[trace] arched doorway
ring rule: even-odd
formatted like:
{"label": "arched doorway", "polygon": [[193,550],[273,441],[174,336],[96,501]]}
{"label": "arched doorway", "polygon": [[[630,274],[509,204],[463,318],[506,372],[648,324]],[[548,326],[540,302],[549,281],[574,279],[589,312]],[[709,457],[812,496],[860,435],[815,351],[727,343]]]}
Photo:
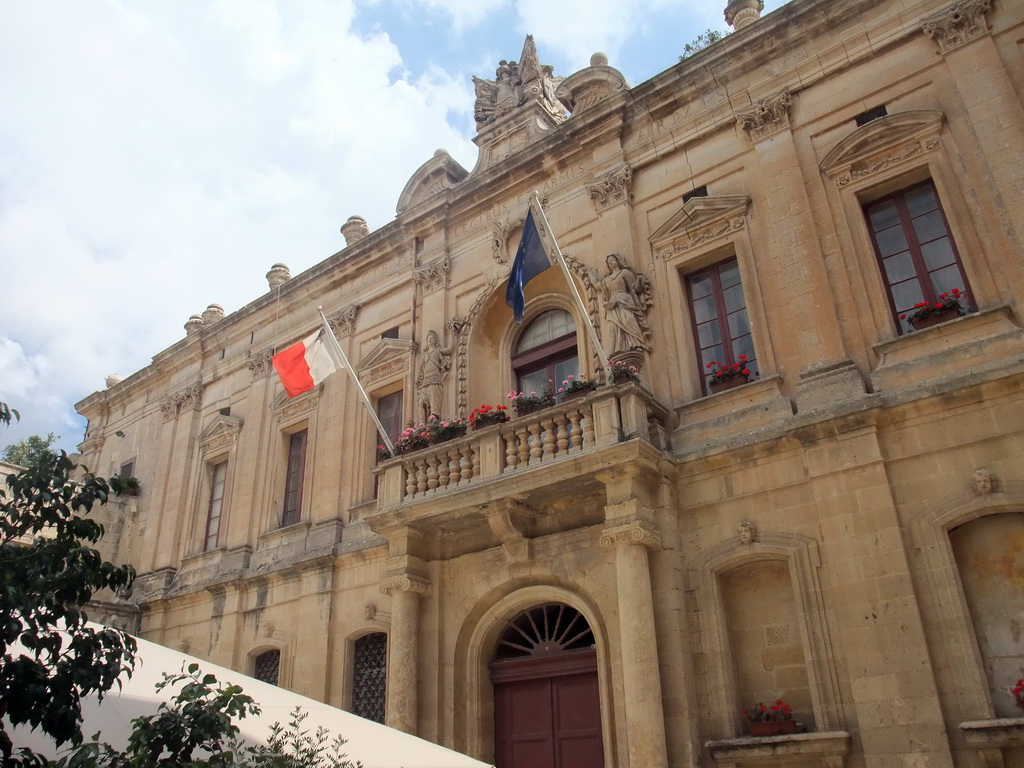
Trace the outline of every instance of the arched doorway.
{"label": "arched doorway", "polygon": [[591,768],[604,765],[596,650],[593,632],[585,618],[575,609],[562,603],[548,603],[525,610],[513,617],[498,639],[490,671],[494,694],[495,730],[495,765],[499,768]]}

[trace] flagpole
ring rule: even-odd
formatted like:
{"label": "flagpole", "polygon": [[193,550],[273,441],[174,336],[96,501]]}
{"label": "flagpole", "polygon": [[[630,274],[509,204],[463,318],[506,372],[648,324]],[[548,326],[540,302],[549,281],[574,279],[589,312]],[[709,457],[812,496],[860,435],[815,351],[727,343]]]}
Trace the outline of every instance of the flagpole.
{"label": "flagpole", "polygon": [[338,365],[348,372],[357,389],[363,404],[371,416],[392,457],[396,456],[395,449],[366,392],[350,364],[327,319],[322,310],[322,306],[318,306],[317,310],[323,322],[327,349]]}
{"label": "flagpole", "polygon": [[610,362],[576,285],[545,214],[540,204],[539,195],[535,190],[530,199],[530,205],[540,218],[544,228],[548,235],[556,255],[560,267],[569,285],[575,300],[584,320],[592,342],[603,365]]}

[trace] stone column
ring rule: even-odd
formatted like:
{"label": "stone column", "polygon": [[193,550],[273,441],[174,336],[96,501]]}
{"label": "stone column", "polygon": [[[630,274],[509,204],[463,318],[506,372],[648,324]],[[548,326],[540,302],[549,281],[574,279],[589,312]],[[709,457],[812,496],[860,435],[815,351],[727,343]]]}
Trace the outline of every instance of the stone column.
{"label": "stone column", "polygon": [[392,597],[391,616],[391,631],[388,638],[388,661],[386,715],[386,725],[413,735],[417,733],[418,715],[418,667],[417,663],[418,639],[419,596],[428,594],[430,586],[427,580],[411,574],[403,574],[391,578],[380,586],[380,591]]}
{"label": "stone column", "polygon": [[601,539],[602,546],[614,547],[616,572],[623,686],[629,764],[630,768],[663,768],[668,764],[651,580],[647,548],[659,548],[662,540],[653,525],[642,521],[633,521],[604,530]]}

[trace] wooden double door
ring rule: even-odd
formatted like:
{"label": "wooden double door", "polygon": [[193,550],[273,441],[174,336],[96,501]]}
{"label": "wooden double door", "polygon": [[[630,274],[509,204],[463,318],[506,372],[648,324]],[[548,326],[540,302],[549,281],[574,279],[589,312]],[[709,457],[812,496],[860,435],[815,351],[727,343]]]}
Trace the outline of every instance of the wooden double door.
{"label": "wooden double door", "polygon": [[495,763],[498,768],[604,768],[604,758],[596,652],[593,647],[563,648],[547,643],[547,650],[538,654],[495,660],[490,666],[495,708]]}

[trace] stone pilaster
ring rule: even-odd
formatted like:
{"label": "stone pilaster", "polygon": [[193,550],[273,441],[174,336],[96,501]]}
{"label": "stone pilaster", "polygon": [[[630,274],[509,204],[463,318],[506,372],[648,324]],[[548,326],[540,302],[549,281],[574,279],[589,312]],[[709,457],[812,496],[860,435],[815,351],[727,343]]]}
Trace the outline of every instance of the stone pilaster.
{"label": "stone pilaster", "polygon": [[400,574],[382,583],[379,591],[392,597],[391,618],[391,630],[389,638],[386,715],[386,725],[413,735],[417,733],[418,717],[418,687],[417,641],[419,617],[419,596],[429,594],[430,584],[426,579],[410,574]]}
{"label": "stone pilaster", "polygon": [[614,548],[622,656],[622,669],[629,764],[630,768],[658,768],[667,766],[667,756],[662,695],[658,659],[651,577],[647,549],[661,547],[661,538],[654,526],[641,520],[605,529],[601,538],[602,545]]}

